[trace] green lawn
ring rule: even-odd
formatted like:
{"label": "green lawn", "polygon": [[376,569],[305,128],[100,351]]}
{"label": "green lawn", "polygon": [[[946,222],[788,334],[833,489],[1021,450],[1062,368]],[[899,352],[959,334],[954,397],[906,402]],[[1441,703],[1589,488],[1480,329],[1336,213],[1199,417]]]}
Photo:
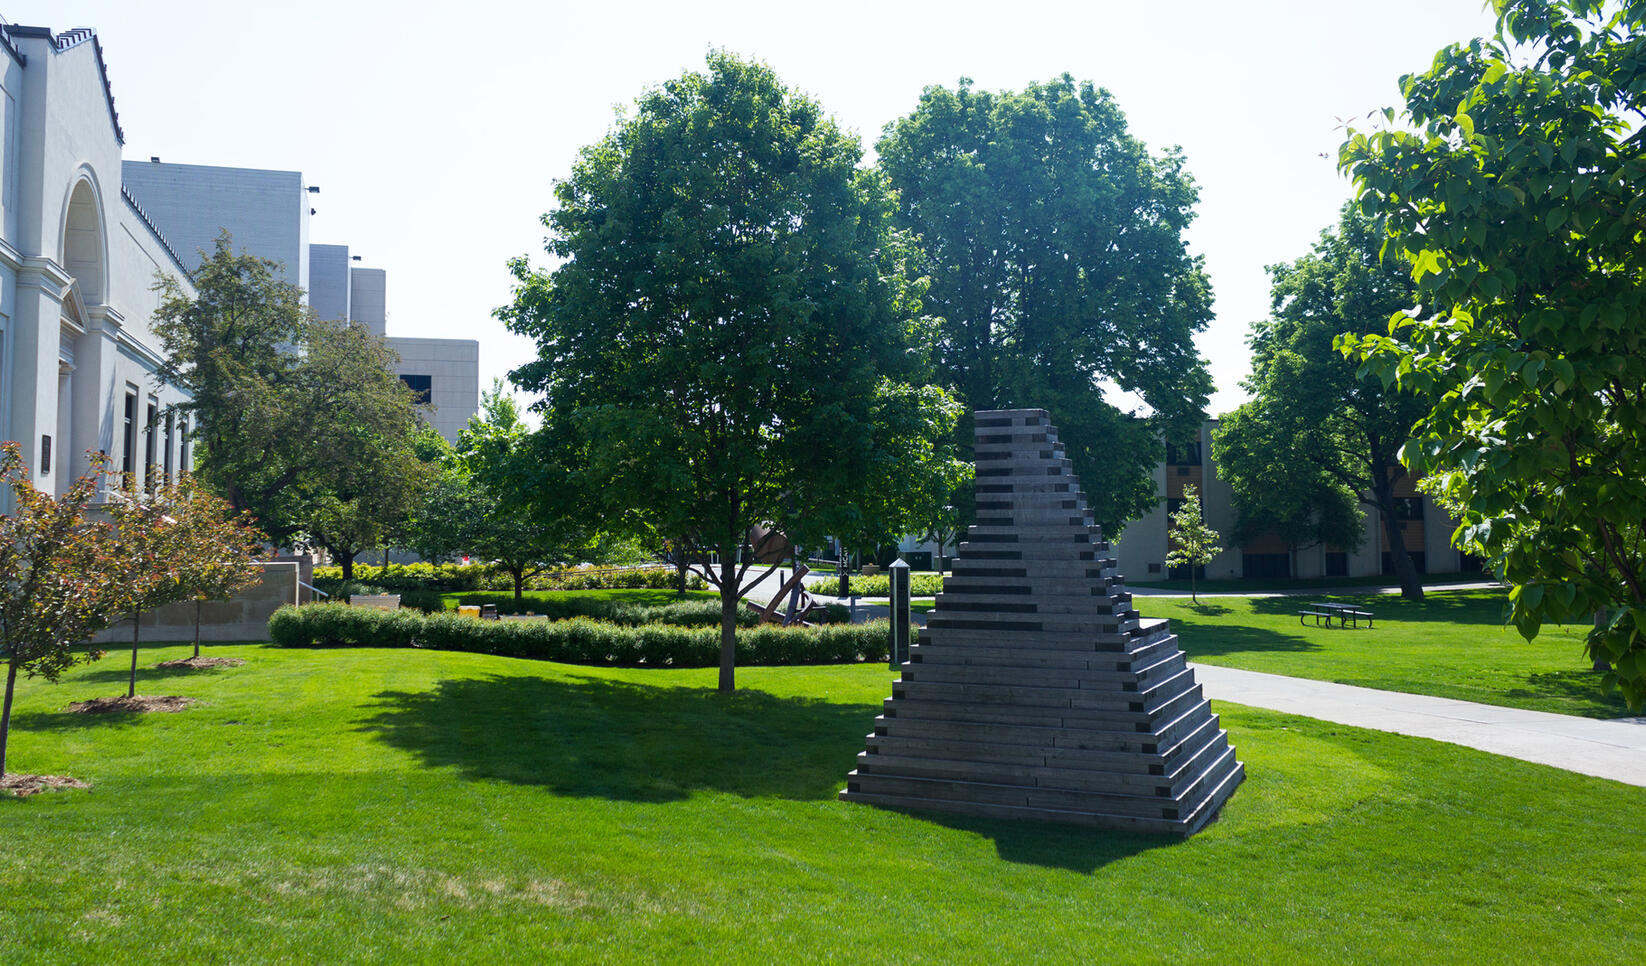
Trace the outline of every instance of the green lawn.
{"label": "green lawn", "polygon": [[1423,602],[1409,602],[1396,595],[1328,598],[1335,601],[1357,603],[1375,612],[1375,628],[1342,629],[1300,625],[1297,611],[1313,598],[1208,598],[1196,604],[1183,598],[1135,597],[1132,604],[1143,616],[1171,618],[1183,648],[1193,660],[1252,670],[1530,709],[1603,718],[1630,714],[1619,694],[1603,695],[1598,675],[1581,653],[1587,626],[1547,626],[1530,644],[1503,622],[1505,590],[1430,591]]}
{"label": "green lawn", "polygon": [[[249,660],[243,668],[141,677],[140,692],[197,695],[204,704],[181,714],[87,718],[59,712],[68,701],[119,692],[122,672],[115,660],[71,673],[61,685],[22,684],[11,760],[15,771],[71,772],[95,787],[0,802],[0,930],[9,962],[346,961],[1116,962],[1609,963],[1631,961],[1646,942],[1646,791],[1446,745],[1230,706],[1220,707],[1250,776],[1215,824],[1188,842],[1029,824],[892,813],[834,800],[892,677],[882,666],[742,669],[737,696],[710,692],[715,671],[603,670],[456,653],[392,650],[283,650],[247,646],[210,649]],[[145,649],[143,666],[186,653],[179,647]]]}

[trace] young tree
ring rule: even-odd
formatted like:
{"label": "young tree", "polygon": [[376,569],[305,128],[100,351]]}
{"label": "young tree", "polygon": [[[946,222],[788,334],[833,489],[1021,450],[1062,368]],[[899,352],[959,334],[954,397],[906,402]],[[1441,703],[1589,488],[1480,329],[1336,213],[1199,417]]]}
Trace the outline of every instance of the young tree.
{"label": "young tree", "polygon": [[113,556],[117,567],[109,576],[123,584],[126,615],[132,623],[132,646],[127,697],[134,697],[140,639],[140,619],[142,612],[186,598],[190,591],[181,584],[177,561],[188,550],[185,530],[169,512],[174,501],[171,487],[151,487],[147,493],[137,492],[128,482],[125,493],[116,495],[107,508],[113,524]]}
{"label": "young tree", "polygon": [[1408,465],[1427,474],[1430,490],[1463,513],[1458,545],[1487,557],[1511,588],[1512,620],[1529,639],[1545,620],[1577,620],[1604,611],[1586,641],[1591,657],[1607,659],[1632,708],[1646,706],[1646,374],[1646,143],[1638,123],[1646,108],[1646,58],[1640,57],[1646,14],[1644,0],[1496,0],[1497,34],[1440,51],[1429,72],[1401,79],[1406,103],[1403,129],[1352,133],[1341,160],[1357,181],[1362,209],[1387,222],[1390,250],[1409,259],[1428,313],[1391,319],[1388,334],[1343,339],[1385,383],[1416,387],[1433,399],[1402,455]]}
{"label": "young tree", "polygon": [[194,657],[200,658],[200,606],[206,600],[223,600],[258,581],[255,561],[263,549],[259,535],[244,515],[234,516],[226,502],[208,493],[186,475],[172,490],[170,513],[180,531],[181,555],[172,563],[185,599],[191,597],[196,601]]}
{"label": "young tree", "polygon": [[[942,378],[972,410],[1030,405],[1049,409],[1100,522],[1111,535],[1155,505],[1152,471],[1162,456],[1161,436],[1179,437],[1197,428],[1212,384],[1192,337],[1212,319],[1210,287],[1199,258],[1188,255],[1183,236],[1198,194],[1175,149],[1156,156],[1129,133],[1124,116],[1108,92],[1066,76],[1019,92],[979,93],[966,78],[954,88],[928,87],[913,113],[889,125],[877,146],[879,163],[898,193],[897,221],[922,241],[921,270],[932,278],[926,309],[943,320],[934,346]],[[1123,412],[1105,400],[1100,383],[1107,381],[1140,395],[1154,413],[1146,418]],[[962,452],[970,453],[972,426],[960,426]]]}
{"label": "young tree", "polygon": [[1212,443],[1220,474],[1233,485],[1243,537],[1267,523],[1295,545],[1327,541],[1353,548],[1361,542],[1362,522],[1354,504],[1379,510],[1392,566],[1407,599],[1423,599],[1422,581],[1406,548],[1395,501],[1395,486],[1408,473],[1399,456],[1415,421],[1429,408],[1428,398],[1411,391],[1403,392],[1357,375],[1356,366],[1332,346],[1336,336],[1382,331],[1391,315],[1412,310],[1418,299],[1407,269],[1394,259],[1379,261],[1383,237],[1376,225],[1352,208],[1345,208],[1335,231],[1325,231],[1311,253],[1291,264],[1270,266],[1272,305],[1270,317],[1252,325],[1252,374],[1243,384],[1253,397],[1214,430]]}
{"label": "young tree", "polygon": [[945,461],[953,410],[944,395],[911,390],[928,381],[918,347],[926,341],[917,285],[905,271],[911,245],[890,228],[891,195],[876,175],[858,169],[861,147],[812,101],[785,88],[769,68],[718,51],[708,56],[708,73],[690,73],[643,94],[633,113],[602,141],[586,149],[557,190],[558,208],[544,218],[559,267],[550,275],[516,259],[514,300],[498,312],[512,330],[537,339],[540,357],[512,374],[521,387],[540,393],[545,423],[538,443],[546,476],[532,494],[554,502],[571,493],[610,529],[639,528],[683,538],[694,567],[721,592],[722,609],[721,691],[733,689],[736,613],[753,562],[738,553],[752,527],[770,523],[801,545],[846,528],[875,482],[906,488]]}
{"label": "young tree", "polygon": [[62,496],[56,498],[35,488],[15,442],[0,443],[0,479],[12,494],[14,511],[0,518],[0,656],[6,664],[5,692],[0,711],[0,778],[6,774],[6,756],[15,685],[18,673],[55,682],[72,664],[102,658],[101,650],[77,652],[74,646],[118,620],[127,609],[126,586],[116,576],[119,564],[111,526],[89,520],[87,510],[97,492],[96,474],[104,464],[94,461],[94,474],[75,481]]}
{"label": "young tree", "polygon": [[1171,515],[1168,535],[1171,546],[1166,559],[1168,567],[1185,566],[1189,568],[1192,601],[1198,603],[1196,584],[1196,570],[1213,560],[1221,550],[1219,533],[1204,523],[1199,496],[1193,484],[1184,486],[1183,504]]}
{"label": "young tree", "polygon": [[481,413],[470,420],[413,520],[409,535],[413,548],[427,558],[442,558],[465,552],[497,564],[512,577],[516,601],[522,599],[526,580],[554,566],[595,559],[601,554],[597,533],[586,525],[587,516],[573,513],[557,514],[543,521],[534,517],[532,505],[522,498],[530,489],[520,481],[534,472],[532,438],[514,403],[500,383],[482,395]]}

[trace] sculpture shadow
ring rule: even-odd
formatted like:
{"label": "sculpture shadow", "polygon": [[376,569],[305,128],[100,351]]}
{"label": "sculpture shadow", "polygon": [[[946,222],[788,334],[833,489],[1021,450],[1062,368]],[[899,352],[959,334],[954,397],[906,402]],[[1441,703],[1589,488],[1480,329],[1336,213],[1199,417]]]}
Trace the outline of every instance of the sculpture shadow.
{"label": "sculpture shadow", "polygon": [[443,681],[427,692],[385,692],[375,695],[375,711],[359,728],[433,766],[454,768],[467,778],[539,786],[559,795],[654,803],[682,800],[701,790],[796,800],[832,800],[875,717],[872,706],[776,696],[749,689],[726,695],[700,688],[654,686],[581,675],[559,679],[495,676]]}
{"label": "sculpture shadow", "polygon": [[1152,835],[1053,823],[972,817],[942,812],[910,810],[907,814],[943,827],[970,833],[992,840],[998,857],[1004,861],[1066,870],[1080,874],[1092,874],[1110,863],[1153,850],[1181,845],[1187,840],[1175,835]]}

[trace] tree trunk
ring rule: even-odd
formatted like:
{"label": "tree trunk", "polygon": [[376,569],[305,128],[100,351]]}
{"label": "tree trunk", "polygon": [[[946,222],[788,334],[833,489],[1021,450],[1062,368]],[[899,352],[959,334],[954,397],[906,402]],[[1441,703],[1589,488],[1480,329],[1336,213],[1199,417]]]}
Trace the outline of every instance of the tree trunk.
{"label": "tree trunk", "polygon": [[200,631],[202,600],[197,596],[196,601],[197,606],[196,610],[194,644],[194,659],[200,658]]}
{"label": "tree trunk", "polygon": [[12,709],[14,690],[17,668],[15,661],[7,661],[7,676],[3,704],[3,708],[0,708],[0,779],[6,775],[7,748],[9,736],[10,715]]}
{"label": "tree trunk", "polygon": [[1392,564],[1401,586],[1402,597],[1409,600],[1424,600],[1424,592],[1421,580],[1404,545],[1404,535],[1393,512],[1393,498],[1389,487],[1374,491],[1383,521]]}
{"label": "tree trunk", "polygon": [[678,548],[675,554],[676,580],[676,588],[677,596],[684,597],[687,591],[688,562],[683,548]]}
{"label": "tree trunk", "polygon": [[524,580],[523,567],[512,568],[510,572],[513,579],[514,587],[514,598],[517,603],[523,601],[523,582]]}
{"label": "tree trunk", "polygon": [[721,552],[721,584],[720,589],[722,609],[721,620],[721,648],[718,690],[723,693],[732,693],[735,689],[735,672],[737,612],[739,601],[736,554]]}
{"label": "tree trunk", "polygon": [[[1593,653],[1592,670],[1599,672],[1611,671],[1611,665],[1604,652],[1596,648]],[[1608,625],[1608,616],[1605,609],[1596,609],[1592,615],[1592,623],[1598,636],[1598,631]],[[0,771],[1,776],[4,771]]]}
{"label": "tree trunk", "polygon": [[1189,566],[1191,587],[1191,599],[1193,604],[1198,604],[1196,577],[1196,567],[1192,562]]}
{"label": "tree trunk", "polygon": [[339,553],[337,555],[342,571],[342,579],[346,581],[352,581],[354,578],[354,553],[345,554]]}
{"label": "tree trunk", "polygon": [[128,693],[127,697],[135,697],[135,688],[140,632],[140,612],[134,611],[132,618],[133,624],[133,642]]}

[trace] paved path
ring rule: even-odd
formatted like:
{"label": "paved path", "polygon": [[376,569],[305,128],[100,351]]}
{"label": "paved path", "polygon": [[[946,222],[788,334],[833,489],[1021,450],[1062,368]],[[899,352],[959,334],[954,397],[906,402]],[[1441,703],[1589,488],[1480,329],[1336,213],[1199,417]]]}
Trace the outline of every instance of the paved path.
{"label": "paved path", "polygon": [[1422,695],[1407,694],[1195,663],[1195,675],[1208,697],[1359,727],[1433,739],[1646,788],[1646,717],[1603,720],[1495,706]]}
{"label": "paved path", "polygon": [[[1326,597],[1331,596],[1368,596],[1400,594],[1402,589],[1398,586],[1361,585],[1357,586],[1294,588],[1272,591],[1214,592],[1199,591],[1198,597],[1218,598]],[[1495,579],[1460,582],[1425,584],[1425,593],[1459,590],[1503,588]],[[1127,585],[1126,590],[1137,597],[1191,598],[1191,594],[1173,590]]]}

